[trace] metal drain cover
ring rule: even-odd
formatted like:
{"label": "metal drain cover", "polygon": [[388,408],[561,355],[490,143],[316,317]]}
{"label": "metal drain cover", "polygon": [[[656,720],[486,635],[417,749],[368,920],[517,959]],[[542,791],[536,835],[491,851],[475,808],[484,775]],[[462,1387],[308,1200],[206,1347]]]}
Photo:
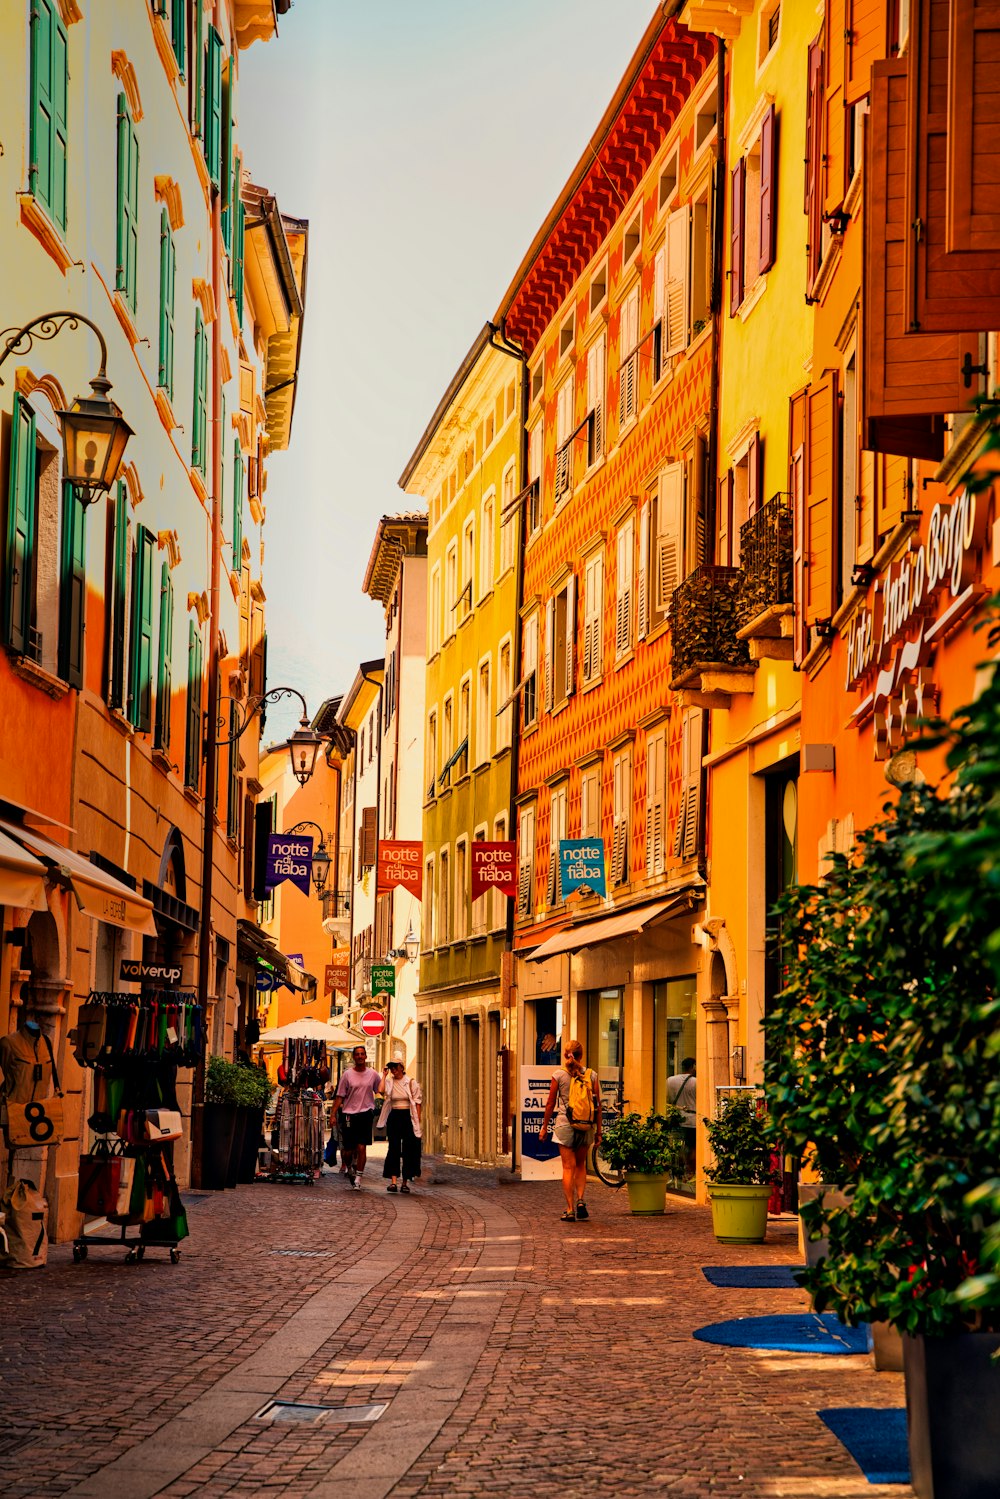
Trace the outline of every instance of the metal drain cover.
{"label": "metal drain cover", "polygon": [[292,1402],[270,1401],[251,1419],[273,1423],[337,1424],[374,1422],[382,1416],[387,1408],[385,1403],[335,1407]]}
{"label": "metal drain cover", "polygon": [[294,1249],[277,1249],[269,1251],[274,1255],[288,1257],[324,1258],[333,1257],[335,1251],[318,1251]]}

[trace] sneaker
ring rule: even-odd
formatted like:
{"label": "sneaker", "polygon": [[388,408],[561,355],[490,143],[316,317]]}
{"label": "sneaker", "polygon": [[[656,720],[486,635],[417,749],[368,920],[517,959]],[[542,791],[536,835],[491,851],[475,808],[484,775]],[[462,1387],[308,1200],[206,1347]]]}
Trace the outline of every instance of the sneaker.
{"label": "sneaker", "polygon": [[589,1213],[585,1202],[581,1201],[577,1203],[576,1212],[576,1218],[579,1220],[585,1220],[589,1219]]}
{"label": "sneaker", "polygon": [[348,1168],[345,1173],[349,1182],[353,1185],[355,1180],[355,1172],[353,1168]]}

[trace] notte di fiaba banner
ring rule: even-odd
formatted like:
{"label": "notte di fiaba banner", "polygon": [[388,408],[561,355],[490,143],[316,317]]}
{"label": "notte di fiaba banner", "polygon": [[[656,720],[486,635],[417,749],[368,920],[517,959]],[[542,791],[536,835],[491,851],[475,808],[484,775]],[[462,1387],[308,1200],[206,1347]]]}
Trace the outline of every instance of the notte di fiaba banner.
{"label": "notte di fiaba banner", "polygon": [[285,880],[291,881],[308,896],[313,855],[313,836],[270,834],[268,840],[265,882],[266,886],[272,889]]}
{"label": "notte di fiaba banner", "polygon": [[559,842],[559,867],[563,897],[585,887],[594,893],[603,896],[607,894],[603,838],[563,840]]}
{"label": "notte di fiaba banner", "polygon": [[511,899],[516,899],[517,886],[516,843],[512,841],[483,841],[471,843],[471,867],[470,871],[471,897],[473,901],[488,890],[495,890]]}
{"label": "notte di fiaba banner", "polygon": [[399,887],[421,900],[422,896],[422,840],[380,840],[378,844],[376,890],[380,893]]}
{"label": "notte di fiaba banner", "polygon": [[324,993],[330,993],[335,990],[345,995],[350,993],[350,962],[348,957],[342,960],[335,959],[325,966],[324,983]]}

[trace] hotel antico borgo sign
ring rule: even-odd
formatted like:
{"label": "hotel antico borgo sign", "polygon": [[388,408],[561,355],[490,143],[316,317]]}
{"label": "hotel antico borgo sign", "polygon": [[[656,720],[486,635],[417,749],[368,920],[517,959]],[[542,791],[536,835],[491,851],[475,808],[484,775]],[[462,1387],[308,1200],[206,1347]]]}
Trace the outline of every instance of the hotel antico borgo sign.
{"label": "hotel antico borgo sign", "polygon": [[929,665],[934,646],[976,601],[978,556],[984,541],[987,494],[974,494],[966,489],[951,505],[937,503],[931,512],[925,539],[914,542],[873,583],[871,593],[851,619],[847,632],[846,689],[866,691],[851,716],[857,728],[872,717],[875,759],[883,760],[900,748],[916,720],[930,713],[936,704],[936,691]]}
{"label": "hotel antico borgo sign", "polygon": [[268,840],[265,881],[266,886],[271,889],[288,879],[308,896],[313,854],[313,840],[311,836],[270,834]]}
{"label": "hotel antico borgo sign", "polygon": [[512,841],[478,841],[471,844],[470,888],[472,901],[492,889],[511,899],[516,899],[517,884],[516,844]]}
{"label": "hotel antico borgo sign", "polygon": [[422,842],[418,840],[380,840],[378,844],[376,892],[382,893],[398,887],[407,891],[418,900],[422,900]]}
{"label": "hotel antico borgo sign", "polygon": [[604,843],[602,838],[561,840],[559,844],[559,867],[563,897],[575,891],[588,890],[592,893],[603,896],[607,895]]}

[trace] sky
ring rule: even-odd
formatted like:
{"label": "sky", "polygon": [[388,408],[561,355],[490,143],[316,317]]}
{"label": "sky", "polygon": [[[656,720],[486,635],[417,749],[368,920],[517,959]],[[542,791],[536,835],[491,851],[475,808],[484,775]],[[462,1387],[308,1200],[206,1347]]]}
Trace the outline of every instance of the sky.
{"label": "sky", "polygon": [[[303,349],[290,448],[269,460],[263,582],[267,596],[268,684],[298,687],[311,710],[350,687],[360,661],[382,657],[385,630],[381,608],[361,591],[378,519],[383,513],[422,506],[399,490],[398,480],[442,395],[479,330],[494,311],[542,222],[592,135],[655,9],[654,0],[296,0],[274,40],[241,53],[238,137],[251,180],[275,193],[281,211],[311,224]],[[266,738],[271,742],[294,729],[299,708],[282,703],[268,711]]]}

